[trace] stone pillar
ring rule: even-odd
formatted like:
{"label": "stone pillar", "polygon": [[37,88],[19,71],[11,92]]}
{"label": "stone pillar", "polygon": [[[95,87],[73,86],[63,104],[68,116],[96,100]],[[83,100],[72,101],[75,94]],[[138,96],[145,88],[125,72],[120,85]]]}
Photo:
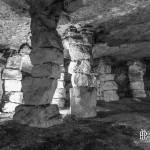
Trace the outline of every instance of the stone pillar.
{"label": "stone pillar", "polygon": [[[31,27],[32,35],[31,39],[32,43],[32,50],[30,56],[31,62],[33,66],[32,67],[31,71],[28,75],[24,77],[22,82],[24,97],[25,104],[32,105],[40,105],[51,104],[52,99],[57,85],[57,80],[58,78],[59,80],[61,71],[60,72],[60,67],[63,63],[63,48],[61,43],[61,39],[60,39],[56,30],[52,25],[50,21],[49,28],[39,19],[39,15],[41,14],[35,14],[38,12],[34,12],[36,13],[31,14],[32,21],[31,22]],[[52,12],[51,15],[55,15]]]}
{"label": "stone pillar", "polygon": [[132,60],[134,61],[129,61],[128,64],[129,68],[128,69],[128,75],[130,83],[130,88],[132,92],[133,98],[145,98],[146,96],[145,90],[144,87],[143,75],[144,75],[146,68],[146,67],[141,61],[137,60]]}
{"label": "stone pillar", "polygon": [[68,32],[68,37],[69,38],[65,39],[65,44],[69,46],[69,52],[71,59],[70,65],[69,66],[68,71],[72,76],[71,75],[71,80],[73,88],[70,89],[70,108],[71,114],[75,115],[75,116],[83,118],[94,117],[96,116],[96,90],[94,87],[90,87],[92,86],[91,67],[91,63],[92,39],[93,33],[86,29],[81,30],[83,31],[78,32],[76,28],[71,28]]}
{"label": "stone pillar", "polygon": [[18,54],[15,55],[8,58],[7,63],[4,69],[2,74],[2,78],[4,81],[4,105],[2,109],[3,112],[8,113],[14,113],[15,111],[15,109],[18,105],[23,104],[23,93],[21,92],[22,86],[21,82],[22,78],[21,67],[21,56]]}
{"label": "stone pillar", "polygon": [[118,92],[117,94],[118,87],[115,81],[114,82],[115,75],[110,72],[112,72],[111,69],[110,61],[106,59],[101,59],[99,63],[99,65],[97,71],[99,75],[97,91],[98,91],[98,98],[96,99],[103,100],[106,102],[117,101],[119,100]]}
{"label": "stone pillar", "polygon": [[51,105],[52,104],[54,104],[58,105],[59,108],[63,108],[65,105],[66,94],[65,83],[64,79],[65,77],[65,69],[63,65],[59,68],[61,68],[61,74],[59,79],[57,79],[57,87],[54,94],[52,101]]}

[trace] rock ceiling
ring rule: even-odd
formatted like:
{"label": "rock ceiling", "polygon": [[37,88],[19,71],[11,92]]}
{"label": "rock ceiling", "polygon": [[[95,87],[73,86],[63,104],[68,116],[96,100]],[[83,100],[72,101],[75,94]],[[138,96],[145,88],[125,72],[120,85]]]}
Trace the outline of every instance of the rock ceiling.
{"label": "rock ceiling", "polygon": [[[80,27],[86,25],[90,26],[94,30],[95,38],[95,45],[93,49],[93,54],[94,58],[98,58],[104,56],[114,56],[120,59],[124,59],[138,57],[150,57],[150,16],[150,0],[64,0],[64,11],[61,16],[58,25],[57,29],[61,35],[64,33],[66,28],[71,25],[75,25],[76,27]],[[17,46],[21,43],[30,42],[30,23],[31,19],[28,12],[29,7],[24,0],[0,0],[0,49],[8,47],[9,48],[18,48]],[[55,0],[45,0],[42,2],[49,4]],[[37,1],[32,0],[33,3]]]}

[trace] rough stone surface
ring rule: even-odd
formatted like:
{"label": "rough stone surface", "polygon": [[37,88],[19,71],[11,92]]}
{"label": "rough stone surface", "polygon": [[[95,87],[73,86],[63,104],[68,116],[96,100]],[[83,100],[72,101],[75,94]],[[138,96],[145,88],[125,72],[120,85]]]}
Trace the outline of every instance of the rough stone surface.
{"label": "rough stone surface", "polygon": [[19,71],[21,68],[21,56],[19,55],[14,55],[16,56],[9,57],[7,61],[6,68],[18,69]]}
{"label": "rough stone surface", "polygon": [[115,81],[105,81],[103,85],[103,90],[106,91],[114,90],[118,90],[118,87]]}
{"label": "rough stone surface", "polygon": [[5,92],[9,92],[13,91],[16,92],[20,92],[22,88],[22,86],[21,81],[15,80],[5,80],[4,83],[4,88]]}
{"label": "rough stone surface", "polygon": [[29,55],[22,55],[21,58],[21,70],[24,72],[31,73],[32,68],[33,66]]}
{"label": "rough stone surface", "polygon": [[57,105],[60,109],[63,108],[64,108],[65,104],[65,102],[66,98],[53,98],[52,102],[50,103],[53,104]]}
{"label": "rough stone surface", "polygon": [[145,90],[140,89],[138,90],[132,90],[132,93],[133,97],[138,98],[145,98],[147,96],[145,92]]}
{"label": "rough stone surface", "polygon": [[60,65],[63,64],[63,53],[58,50],[59,49],[53,48],[48,48],[50,49],[46,48],[37,48],[36,51],[32,52],[30,56],[31,56],[31,61],[33,65],[40,64],[44,63],[49,62],[55,63]]}
{"label": "rough stone surface", "polygon": [[22,80],[22,75],[20,70],[8,69],[4,69],[2,75],[2,79],[5,80]]}
{"label": "rough stone surface", "polygon": [[63,80],[58,79],[57,82],[57,88],[64,88],[65,86],[65,81]]}
{"label": "rough stone surface", "polygon": [[1,8],[0,9],[0,46],[1,44],[0,49],[4,47],[18,50],[22,44],[27,43],[31,44],[30,36],[31,34],[30,27],[31,19],[28,11],[29,7],[25,0],[17,1],[19,0],[13,0],[15,1],[9,0],[11,1],[5,0],[1,0],[0,3]]}
{"label": "rough stone surface", "polygon": [[132,96],[135,98],[139,98],[137,97],[141,98],[141,97],[145,98],[146,96],[145,88],[144,83],[143,76],[145,72],[146,68],[145,64],[143,63],[139,60],[133,60],[128,62],[129,67],[128,71],[129,69],[128,75],[129,73],[130,87],[131,91],[132,89]]}
{"label": "rough stone surface", "polygon": [[7,101],[18,104],[23,104],[24,103],[23,100],[23,93],[21,92],[6,92],[5,95]]}
{"label": "rough stone surface", "polygon": [[86,86],[90,86],[91,84],[91,79],[89,75],[77,73],[73,73],[75,74],[72,74],[71,79],[72,85],[73,87]]}
{"label": "rough stone surface", "polygon": [[104,100],[105,102],[118,101],[119,99],[119,95],[118,97],[117,91],[111,91],[113,90],[109,91],[105,91],[103,92],[104,96]]}
{"label": "rough stone surface", "polygon": [[70,89],[70,108],[71,114],[72,114],[78,117],[85,118],[95,117],[96,115],[96,90],[94,88],[82,87],[75,87]]}
{"label": "rough stone surface", "polygon": [[107,74],[103,75],[100,75],[99,79],[102,81],[114,81],[115,77],[115,75],[113,74]]}
{"label": "rough stone surface", "polygon": [[102,60],[103,61],[100,60],[97,71],[98,74],[111,74],[111,66],[107,64],[107,63]]}
{"label": "rough stone surface", "polygon": [[53,96],[54,99],[63,98],[67,97],[66,96],[66,89],[64,88],[56,88],[55,92]]}
{"label": "rough stone surface", "polygon": [[71,74],[75,73],[79,73],[90,74],[91,70],[91,65],[89,60],[80,60],[82,61],[78,60],[80,61],[71,61],[69,65],[68,72]]}
{"label": "rough stone surface", "polygon": [[54,79],[42,78],[37,78],[27,77],[25,78],[24,78],[22,82],[22,87],[24,88],[22,88],[24,95],[24,100],[25,104],[39,105],[46,104],[50,104],[51,101],[56,88],[57,82],[58,81]]}
{"label": "rough stone surface", "polygon": [[90,47],[83,45],[70,44],[69,53],[72,61],[73,60],[86,60],[91,58],[90,53],[89,55],[89,51],[92,49]]}
{"label": "rough stone surface", "polygon": [[56,79],[60,78],[60,75],[61,71],[59,65],[52,63],[47,63],[39,65],[34,65],[32,68],[31,75],[34,77],[43,77],[56,78]]}
{"label": "rough stone surface", "polygon": [[140,90],[144,89],[144,82],[143,81],[139,82],[141,81],[137,81],[133,82],[130,82],[130,88],[133,90]]}
{"label": "rough stone surface", "polygon": [[17,107],[15,111],[15,114],[13,118],[14,120],[22,124],[26,124],[30,126],[45,128],[55,125],[59,124],[62,122],[59,119],[59,111],[57,105],[50,105],[36,106],[38,107],[32,106],[21,105]]}
{"label": "rough stone surface", "polygon": [[15,111],[15,109],[19,104],[14,103],[10,102],[6,102],[2,109],[3,112],[8,113],[14,113]]}

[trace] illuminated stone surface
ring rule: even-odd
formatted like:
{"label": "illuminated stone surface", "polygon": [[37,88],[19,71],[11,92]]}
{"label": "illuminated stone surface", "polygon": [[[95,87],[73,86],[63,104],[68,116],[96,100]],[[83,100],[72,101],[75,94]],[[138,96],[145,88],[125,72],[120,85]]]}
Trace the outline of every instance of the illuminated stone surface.
{"label": "illuminated stone surface", "polygon": [[21,92],[6,92],[5,95],[6,95],[6,99],[11,102],[14,103],[21,104],[25,103],[23,101],[23,93]]}
{"label": "illuminated stone surface", "polygon": [[95,117],[96,115],[96,90],[93,89],[95,88],[81,87],[74,87],[70,89],[70,106],[71,104],[70,108],[71,114],[72,114],[78,117],[85,118]]}
{"label": "illuminated stone surface", "polygon": [[3,108],[2,109],[3,112],[8,113],[14,113],[15,111],[15,109],[19,104],[14,103],[10,102],[6,102]]}
{"label": "illuminated stone surface", "polygon": [[21,81],[15,80],[5,80],[4,83],[4,90],[7,92],[11,92],[12,91],[16,92],[20,92],[22,88],[22,86]]}
{"label": "illuminated stone surface", "polygon": [[8,69],[4,69],[2,75],[2,79],[5,80],[22,80],[22,75],[20,70]]}
{"label": "illuminated stone surface", "polygon": [[21,68],[21,56],[20,55],[16,55],[16,56],[9,57],[7,61],[6,68],[16,69],[20,70]]}
{"label": "illuminated stone surface", "polygon": [[69,66],[68,71],[70,74],[77,73],[79,73],[90,74],[91,70],[91,65],[89,60],[82,60],[80,61],[79,59],[78,61],[74,61],[70,62]]}
{"label": "illuminated stone surface", "polygon": [[21,56],[21,70],[25,72],[31,73],[32,68],[33,66],[29,55],[25,55]]}

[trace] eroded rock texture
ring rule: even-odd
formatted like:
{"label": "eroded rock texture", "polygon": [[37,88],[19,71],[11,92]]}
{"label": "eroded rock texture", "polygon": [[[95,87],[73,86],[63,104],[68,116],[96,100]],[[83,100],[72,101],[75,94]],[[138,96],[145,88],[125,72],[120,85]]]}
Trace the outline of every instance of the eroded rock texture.
{"label": "eroded rock texture", "polygon": [[95,117],[96,115],[96,92],[94,92],[93,81],[93,79],[91,73],[91,60],[92,56],[91,54],[93,38],[93,33],[88,29],[84,28],[79,31],[74,27],[70,27],[63,40],[63,42],[64,48],[68,48],[71,61],[68,68],[68,73],[72,74],[71,75],[71,81],[72,87],[70,90],[70,113],[78,117],[85,118],[91,117]]}
{"label": "eroded rock texture", "polygon": [[47,5],[46,1],[44,1],[40,3],[40,1],[36,3],[33,1],[31,1],[30,4],[31,25],[31,29],[32,37],[31,36],[32,43],[32,50],[30,56],[31,62],[33,66],[31,70],[30,76],[24,78],[22,82],[24,95],[24,100],[26,104],[38,105],[45,104],[50,104],[51,101],[56,88],[57,79],[59,79],[60,75],[60,65],[63,64],[63,57],[61,41],[56,30],[57,16],[58,18],[61,11],[61,7],[59,2],[55,3],[52,2],[54,1],[49,1],[49,5]]}

